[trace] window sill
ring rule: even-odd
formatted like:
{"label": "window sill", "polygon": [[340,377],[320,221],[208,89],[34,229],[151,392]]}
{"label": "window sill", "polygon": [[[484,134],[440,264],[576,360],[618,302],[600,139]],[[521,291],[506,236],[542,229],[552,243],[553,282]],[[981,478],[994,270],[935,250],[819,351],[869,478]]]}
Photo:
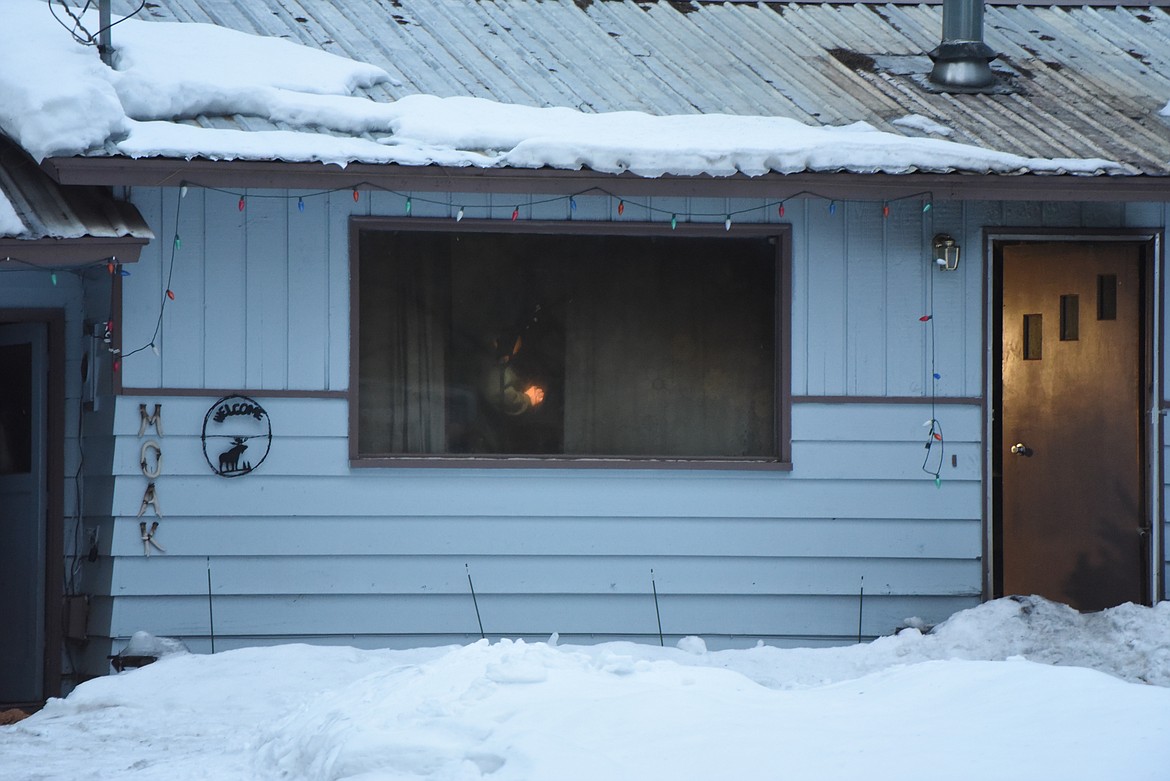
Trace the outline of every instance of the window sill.
{"label": "window sill", "polygon": [[380,468],[507,469],[581,469],[759,471],[789,472],[794,467],[790,461],[756,458],[733,458],[723,459],[701,458],[637,458],[550,456],[531,457],[473,456],[370,456],[350,459],[351,468],[359,469]]}

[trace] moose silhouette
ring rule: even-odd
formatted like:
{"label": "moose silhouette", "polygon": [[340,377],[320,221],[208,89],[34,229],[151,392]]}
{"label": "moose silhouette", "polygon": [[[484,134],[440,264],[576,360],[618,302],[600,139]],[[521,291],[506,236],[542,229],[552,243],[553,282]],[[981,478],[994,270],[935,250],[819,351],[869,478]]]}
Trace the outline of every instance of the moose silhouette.
{"label": "moose silhouette", "polygon": [[220,473],[240,471],[239,460],[242,453],[248,447],[244,442],[243,437],[233,437],[233,447],[219,455],[219,469]]}

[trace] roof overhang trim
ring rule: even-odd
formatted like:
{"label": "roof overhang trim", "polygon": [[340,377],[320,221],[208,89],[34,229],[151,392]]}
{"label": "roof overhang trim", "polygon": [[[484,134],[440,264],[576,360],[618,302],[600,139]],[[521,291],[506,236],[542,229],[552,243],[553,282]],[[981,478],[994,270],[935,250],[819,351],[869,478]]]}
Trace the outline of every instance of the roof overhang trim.
{"label": "roof overhang trim", "polygon": [[354,163],[347,166],[307,162],[101,157],[46,158],[42,167],[61,185],[248,188],[263,189],[378,189],[394,191],[520,194],[582,194],[592,190],[636,196],[785,198],[805,194],[844,200],[889,200],[923,194],[937,200],[1072,201],[1170,201],[1170,176],[1126,175],[985,174],[951,173],[868,174],[835,172],[716,177],[666,175],[654,178],[579,170],[383,165]]}
{"label": "roof overhang trim", "polygon": [[144,238],[126,237],[122,238],[93,238],[59,239],[48,238],[25,240],[14,238],[0,238],[0,267],[14,262],[22,265],[43,268],[69,268],[111,261],[123,264],[138,262],[143,247],[150,241]]}

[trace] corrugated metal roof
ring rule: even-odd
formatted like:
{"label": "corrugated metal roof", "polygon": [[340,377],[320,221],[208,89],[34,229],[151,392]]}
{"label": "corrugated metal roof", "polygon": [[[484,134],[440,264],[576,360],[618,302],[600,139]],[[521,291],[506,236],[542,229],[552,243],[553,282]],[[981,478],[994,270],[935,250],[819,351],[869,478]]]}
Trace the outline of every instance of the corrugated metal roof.
{"label": "corrugated metal roof", "polygon": [[[1161,7],[1042,7],[987,5],[985,18],[987,43],[1001,55],[993,65],[1004,87],[995,94],[940,94],[924,80],[931,64],[925,53],[940,43],[941,9],[938,5],[660,2],[625,0],[314,0],[158,0],[149,4],[150,18],[214,23],[248,32],[284,37],[385,68],[402,83],[368,89],[371,98],[388,101],[409,94],[466,95],[534,106],[569,106],[592,112],[633,110],[656,114],[719,113],[792,117],[807,123],[840,124],[863,120],[882,130],[911,136],[924,133],[891,122],[914,113],[953,130],[952,140],[1034,157],[1102,158],[1130,164],[1137,173],[1170,175],[1170,124],[1157,113],[1170,99],[1170,15]],[[115,0],[115,10],[128,14],[138,2]],[[256,120],[235,117],[227,125],[258,127]],[[201,124],[224,126],[223,118],[199,118]]]}
{"label": "corrugated metal roof", "polygon": [[47,239],[149,240],[155,235],[135,207],[129,203],[115,200],[107,188],[87,186],[59,186],[15,143],[0,134],[0,193],[12,204],[26,231],[11,237],[25,242]]}

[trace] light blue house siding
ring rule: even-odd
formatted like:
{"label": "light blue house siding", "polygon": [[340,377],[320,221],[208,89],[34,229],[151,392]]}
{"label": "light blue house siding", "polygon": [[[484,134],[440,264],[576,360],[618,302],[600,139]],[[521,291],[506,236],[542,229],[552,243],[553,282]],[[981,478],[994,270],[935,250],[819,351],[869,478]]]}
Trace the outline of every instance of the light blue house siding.
{"label": "light blue house siding", "polygon": [[[83,574],[94,599],[87,664],[95,673],[136,629],[180,637],[197,651],[228,647],[303,640],[383,647],[460,642],[485,634],[588,641],[629,637],[654,642],[698,633],[713,646],[842,643],[891,631],[911,615],[932,623],[979,602],[984,592],[984,229],[999,226],[1160,229],[1166,218],[1163,204],[936,202],[926,212],[920,199],[883,203],[792,200],[781,217],[774,204],[728,199],[650,199],[626,202],[623,216],[609,197],[521,199],[521,219],[668,221],[671,213],[792,224],[792,471],[601,469],[350,468],[348,453],[350,215],[403,216],[406,196],[383,192],[335,193],[297,199],[298,192],[264,191],[224,192],[192,188],[181,201],[177,190],[133,189],[132,199],[159,236],[123,283],[123,349],[157,344],[124,359],[124,396],[102,400],[112,419],[112,479],[90,498],[102,554]],[[271,453],[253,474],[230,480],[211,473],[199,437],[208,407],[227,390],[248,392],[269,411],[273,433]],[[511,220],[516,196],[416,194],[411,215],[451,220],[462,205],[470,216]],[[138,514],[148,482],[139,463],[145,440],[158,440],[164,459],[156,483],[162,553],[144,556]],[[925,256],[931,235],[955,235],[965,250],[958,272],[936,272]],[[927,421],[933,415],[944,425],[946,453],[939,486],[922,468]],[[162,430],[140,434],[140,405],[162,405]]]}

